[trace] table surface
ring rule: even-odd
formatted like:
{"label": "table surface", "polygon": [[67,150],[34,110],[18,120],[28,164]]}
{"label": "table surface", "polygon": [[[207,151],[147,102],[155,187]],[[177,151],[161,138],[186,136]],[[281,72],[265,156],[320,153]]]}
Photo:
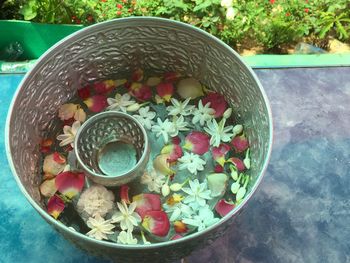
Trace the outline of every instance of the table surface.
{"label": "table surface", "polygon": [[[281,262],[326,262],[339,263],[350,262],[350,100],[350,68],[334,68],[266,70],[255,70],[266,91],[271,103],[274,120],[275,137],[271,160],[265,177],[260,187],[245,209],[228,232],[209,247],[194,253],[186,259],[189,263],[210,262],[226,263],[231,262],[262,262],[266,263]],[[33,262],[37,263],[86,262],[106,262],[88,255],[74,247],[55,232],[35,211],[20,192],[8,166],[4,146],[4,133],[5,119],[11,99],[23,75],[0,75],[0,224],[0,262]]]}

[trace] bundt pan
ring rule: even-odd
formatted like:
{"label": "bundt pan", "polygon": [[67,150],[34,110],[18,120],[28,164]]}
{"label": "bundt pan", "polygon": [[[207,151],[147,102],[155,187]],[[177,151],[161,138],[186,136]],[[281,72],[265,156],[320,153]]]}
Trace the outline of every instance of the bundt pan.
{"label": "bundt pan", "polygon": [[[146,17],[133,17],[131,18],[119,19],[93,25],[69,36],[55,45],[42,56],[31,71],[26,74],[13,99],[8,115],[6,129],[6,145],[8,159],[15,178],[22,192],[34,208],[47,222],[67,239],[80,248],[97,256],[110,258],[119,262],[167,262],[184,257],[196,249],[210,244],[217,238],[222,235],[254,193],[260,183],[267,166],[272,144],[272,121],[270,107],[264,91],[255,74],[230,47],[211,35],[190,25],[165,19]],[[250,172],[252,179],[244,201],[216,224],[204,230],[177,240],[147,245],[126,245],[96,240],[70,229],[47,214],[38,187],[41,181],[41,157],[39,146],[41,139],[47,136],[47,131],[55,129],[54,117],[57,113],[59,106],[69,100],[75,95],[77,88],[95,80],[107,79],[128,74],[139,68],[155,75],[171,71],[196,78],[209,88],[223,94],[230,105],[239,122],[244,124],[246,134],[250,142],[251,156],[251,167]]]}

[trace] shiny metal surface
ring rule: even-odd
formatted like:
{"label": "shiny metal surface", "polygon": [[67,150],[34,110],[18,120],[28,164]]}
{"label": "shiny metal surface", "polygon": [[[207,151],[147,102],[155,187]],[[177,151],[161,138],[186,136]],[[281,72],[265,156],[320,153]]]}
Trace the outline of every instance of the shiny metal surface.
{"label": "shiny metal surface", "polygon": [[[41,216],[66,238],[79,247],[96,255],[122,260],[122,262],[165,262],[185,256],[195,249],[210,244],[228,228],[245,204],[253,194],[261,180],[269,159],[272,143],[272,120],[270,107],[264,91],[253,71],[244,64],[237,53],[222,42],[201,30],[186,24],[159,18],[136,17],[110,21],[91,26],[72,35],[57,44],[43,55],[32,70],[24,78],[12,102],[7,120],[6,131],[6,147],[10,165],[20,188],[28,200]],[[69,229],[49,216],[46,212],[39,193],[38,186],[41,180],[39,143],[48,130],[53,129],[55,125],[53,121],[59,106],[73,97],[78,87],[91,81],[123,75],[138,68],[157,74],[169,71],[174,71],[197,78],[208,87],[223,94],[233,109],[238,121],[244,124],[246,133],[250,141],[252,162],[251,167],[252,183],[245,200],[217,223],[205,230],[177,240],[148,245],[122,245],[93,239]]]}

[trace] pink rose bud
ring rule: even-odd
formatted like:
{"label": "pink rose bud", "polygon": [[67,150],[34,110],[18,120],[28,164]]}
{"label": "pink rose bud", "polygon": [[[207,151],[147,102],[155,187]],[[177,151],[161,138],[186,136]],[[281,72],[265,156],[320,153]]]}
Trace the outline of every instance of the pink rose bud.
{"label": "pink rose bud", "polygon": [[157,93],[160,97],[161,98],[167,102],[169,102],[171,98],[174,93],[174,87],[172,83],[168,82],[164,82],[159,84],[158,84],[156,88]]}
{"label": "pink rose bud", "polygon": [[223,115],[226,110],[228,106],[227,102],[225,100],[224,96],[218,93],[212,92],[211,92],[204,98],[202,100],[203,105],[206,105],[209,101],[210,105],[210,109],[211,108],[215,110],[215,118],[220,117]]}
{"label": "pink rose bud", "polygon": [[182,147],[196,154],[202,155],[208,151],[210,146],[209,141],[211,140],[210,139],[208,135],[202,132],[197,131],[193,131],[187,135],[185,139],[185,145]]}
{"label": "pink rose bud", "polygon": [[237,136],[232,139],[231,143],[237,153],[240,153],[245,151],[249,146],[249,144],[247,138],[243,135],[239,136]]}
{"label": "pink rose bud", "polygon": [[213,147],[212,150],[212,154],[213,158],[219,165],[224,166],[224,165],[226,161],[225,156],[226,154],[230,149],[229,145],[222,143],[217,147]]}
{"label": "pink rose bud", "polygon": [[91,111],[96,113],[99,112],[103,111],[108,105],[107,101],[107,97],[104,95],[95,95],[84,101],[84,102],[89,109]]}
{"label": "pink rose bud", "polygon": [[163,211],[147,211],[144,216],[143,218],[142,225],[146,230],[156,236],[164,237],[168,234],[170,227],[170,223],[167,214]]}

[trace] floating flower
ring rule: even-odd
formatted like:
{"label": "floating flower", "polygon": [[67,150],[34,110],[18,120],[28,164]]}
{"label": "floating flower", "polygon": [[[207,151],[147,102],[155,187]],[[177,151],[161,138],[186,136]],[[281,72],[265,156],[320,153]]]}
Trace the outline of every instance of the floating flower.
{"label": "floating flower", "polygon": [[237,126],[236,124],[233,128],[233,132],[234,136],[241,134],[243,130],[243,125],[239,124]]}
{"label": "floating flower", "polygon": [[209,150],[209,136],[206,134],[202,132],[197,131],[193,131],[187,135],[185,139],[185,143],[183,147],[183,148],[188,150],[196,154],[202,155],[205,153]]}
{"label": "floating flower", "polygon": [[170,202],[166,202],[168,203],[163,205],[166,212],[166,213],[171,214],[170,218],[169,220],[171,221],[180,220],[185,217],[191,217],[193,214],[194,213],[191,207],[181,202],[177,202],[173,204],[167,204]]}
{"label": "floating flower", "polygon": [[118,236],[117,238],[117,242],[122,244],[133,245],[138,243],[137,239],[133,237],[131,229],[126,231],[121,231]]}
{"label": "floating flower", "polygon": [[187,79],[183,79],[178,83],[177,88],[177,93],[184,99],[191,98],[189,99],[194,99],[196,98],[204,95],[203,90],[201,83],[197,80],[193,78],[185,78]]}
{"label": "floating flower", "polygon": [[[165,143],[167,143],[169,141],[169,137],[172,134],[176,133],[175,127],[174,124],[167,119],[164,120],[164,122],[159,118],[157,118],[157,124],[153,125],[152,128],[152,132],[154,132],[157,137],[161,136],[162,134]],[[176,136],[175,134],[174,136]]]}
{"label": "floating flower", "polygon": [[213,119],[214,118],[215,110],[211,108],[210,107],[210,102],[206,103],[204,107],[201,99],[198,103],[198,108],[195,108],[193,111],[193,116],[192,123],[194,124],[198,123],[203,126],[204,125],[209,121]]}
{"label": "floating flower", "polygon": [[226,161],[229,162],[230,162],[235,165],[239,172],[240,171],[244,171],[246,167],[245,166],[242,160],[236,157],[232,157]]}
{"label": "floating flower", "polygon": [[228,106],[228,105],[223,95],[220,94],[215,92],[210,92],[206,97],[202,99],[203,105],[205,105],[208,103],[210,103],[210,107],[215,110],[214,117],[217,118],[223,116],[224,112],[225,112]]}
{"label": "floating flower", "polygon": [[161,98],[166,101],[169,102],[174,92],[174,87],[172,83],[168,82],[162,82],[156,86],[156,89],[157,93],[160,97]]}
{"label": "floating flower", "polygon": [[120,186],[120,198],[122,202],[123,200],[126,204],[130,204],[131,203],[129,199],[129,188],[130,190],[129,186],[125,184]]}
{"label": "floating flower", "polygon": [[211,196],[215,197],[220,196],[221,196],[225,193],[228,181],[228,177],[226,174],[222,173],[214,173],[207,176],[207,180],[209,189],[211,192]]}
{"label": "floating flower", "polygon": [[224,166],[224,165],[226,161],[225,156],[230,149],[230,147],[226,144],[221,143],[218,147],[213,147],[212,150],[212,155],[214,160],[222,166]]}
{"label": "floating flower", "polygon": [[104,186],[95,184],[91,186],[82,192],[77,203],[77,211],[85,218],[93,217],[98,214],[103,217],[114,208],[114,196],[113,192],[108,190]]}
{"label": "floating flower", "polygon": [[231,187],[231,191],[233,194],[237,194],[237,193],[240,188],[241,184],[240,182],[243,177],[244,180],[244,174],[240,174],[236,182],[232,183]]}
{"label": "floating flower", "polygon": [[195,108],[194,105],[188,105],[190,101],[191,98],[187,98],[186,100],[182,102],[174,98],[171,99],[172,106],[169,106],[166,108],[169,113],[167,114],[174,116],[179,115],[183,116],[187,116],[191,114],[194,108]]}
{"label": "floating flower", "polygon": [[85,181],[85,177],[83,173],[81,173],[68,171],[59,174],[56,176],[55,181],[58,191],[70,199],[77,195],[82,189],[84,186]]}
{"label": "floating flower", "polygon": [[210,208],[206,206],[204,207],[199,208],[198,214],[193,216],[192,218],[186,218],[182,220],[185,224],[191,225],[197,227],[198,229],[198,231],[200,231],[210,226],[219,221],[219,218],[215,218],[213,213]]}
{"label": "floating flower", "polygon": [[151,130],[152,126],[154,123],[153,119],[155,118],[156,114],[155,112],[151,111],[149,106],[147,106],[139,109],[138,112],[140,114],[133,115],[144,127],[150,130]]}
{"label": "floating flower", "polygon": [[95,113],[97,113],[103,111],[108,105],[107,101],[107,97],[104,95],[98,94],[100,95],[95,95],[85,100],[84,101],[85,105],[89,108],[89,110]]}
{"label": "floating flower", "polygon": [[84,100],[90,97],[91,95],[90,86],[85,86],[85,87],[78,89],[77,92],[78,96],[83,100]]}
{"label": "floating flower", "polygon": [[172,224],[174,225],[174,229],[176,233],[186,233],[188,232],[188,228],[187,228],[186,224],[185,224],[181,221],[176,221]]}
{"label": "floating flower", "polygon": [[64,202],[59,196],[55,195],[48,200],[47,206],[47,210],[50,215],[56,219],[57,219],[63,210],[64,210],[65,206]]}
{"label": "floating flower", "polygon": [[[46,156],[45,156],[43,164],[43,172],[46,174],[56,175],[63,171],[63,170],[65,166],[65,160],[63,163],[62,160],[64,160],[64,157],[56,152],[53,153]],[[59,157],[56,156],[59,155]]]}
{"label": "floating flower", "polygon": [[96,93],[101,94],[107,94],[113,90],[116,86],[116,81],[114,80],[106,80],[99,82],[95,82],[93,85],[93,87]]}
{"label": "floating flower", "polygon": [[141,216],[142,219],[144,217],[146,212],[149,211],[160,211],[161,209],[161,204],[160,195],[156,194],[148,194],[144,193],[146,194],[140,194],[133,197],[133,203],[136,203],[136,207],[135,211]]}
{"label": "floating flower", "polygon": [[149,100],[152,98],[152,92],[149,86],[146,85],[138,82],[133,82],[130,86],[129,90],[130,94],[140,101],[144,101]]}
{"label": "floating flower", "polygon": [[177,144],[167,144],[169,145],[165,145],[161,150],[161,154],[168,154],[168,159],[166,160],[170,163],[176,162],[182,155],[183,157],[183,152],[181,146]]}
{"label": "floating flower", "polygon": [[237,136],[232,139],[231,143],[237,153],[240,153],[245,151],[249,146],[249,144],[247,138],[243,135],[239,136]]}
{"label": "floating flower", "polygon": [[113,234],[112,228],[113,230],[115,227],[114,225],[110,223],[112,221],[103,219],[98,213],[95,217],[90,217],[87,221],[87,225],[91,230],[85,235],[87,235],[94,238],[98,240],[108,239],[107,234]]}
{"label": "floating flower", "polygon": [[169,176],[175,174],[175,170],[174,172],[171,168],[170,170],[169,158],[169,154],[160,154],[154,159],[153,164],[154,169],[158,172],[164,175],[168,175]]}
{"label": "floating flower", "polygon": [[121,203],[117,202],[117,204],[119,211],[112,215],[111,222],[116,223],[120,223],[120,226],[122,230],[129,230],[132,232],[134,228],[135,225],[136,227],[140,221],[141,223],[141,218],[138,213],[134,212],[137,204],[135,202],[131,203],[129,207],[127,205],[124,200]]}
{"label": "floating flower", "polygon": [[55,184],[55,179],[54,178],[46,180],[42,183],[41,184],[39,188],[41,194],[46,197],[50,197],[54,195],[57,191],[57,188]]}
{"label": "floating flower", "polygon": [[196,208],[205,206],[206,204],[206,200],[208,200],[212,199],[211,192],[208,188],[206,179],[203,183],[199,183],[198,179],[196,179],[192,181],[190,179],[189,184],[190,188],[183,188],[183,191],[189,195],[182,201],[186,204],[189,204],[192,208],[196,209]]}
{"label": "floating flower", "polygon": [[69,146],[74,147],[74,140],[77,133],[81,126],[81,124],[79,121],[75,121],[71,127],[69,126],[64,126],[63,129],[64,134],[58,135],[56,139],[61,141],[59,145],[60,146],[71,145]]}
{"label": "floating flower", "polygon": [[185,197],[179,194],[173,194],[173,195],[169,197],[166,201],[166,204],[170,206],[174,206],[173,205],[181,202],[184,198]]}
{"label": "floating flower", "polygon": [[76,104],[71,103],[67,103],[60,106],[58,113],[59,118],[63,121],[66,120],[68,120],[74,117],[75,112],[78,110],[78,105]]}
{"label": "floating flower", "polygon": [[182,170],[186,169],[191,173],[195,175],[197,175],[198,170],[199,171],[203,171],[204,170],[204,166],[206,163],[206,161],[200,158],[200,156],[196,154],[192,153],[185,152],[183,156],[177,160],[180,162],[179,169]]}
{"label": "floating flower", "polygon": [[170,227],[170,223],[167,214],[163,211],[147,211],[145,214],[144,219],[143,217],[142,225],[146,230],[154,235],[162,237],[166,236],[168,234]]}
{"label": "floating flower", "polygon": [[127,110],[127,107],[136,103],[133,99],[132,101],[131,98],[130,94],[126,93],[122,95],[118,93],[115,96],[115,98],[109,98],[108,97],[107,102],[109,106],[106,108],[109,110],[120,110],[124,112],[128,111]]}
{"label": "floating flower", "polygon": [[233,210],[235,207],[236,206],[232,203],[228,202],[224,199],[220,199],[216,205],[215,204],[215,209],[218,214],[222,217],[223,217]]}
{"label": "floating flower", "polygon": [[230,174],[232,179],[236,181],[238,178],[238,170],[236,166],[234,165],[230,165],[229,168],[231,173]]}
{"label": "floating flower", "polygon": [[249,148],[246,152],[245,158],[244,158],[243,162],[244,166],[248,169],[250,169],[251,162],[250,161],[250,157],[249,155],[250,151]]}
{"label": "floating flower", "polygon": [[144,172],[144,173],[141,177],[141,183],[147,185],[149,191],[159,193],[162,186],[165,182],[165,175],[155,172],[157,171],[153,169],[149,172]]}
{"label": "floating flower", "polygon": [[210,144],[216,147],[219,146],[221,141],[226,142],[232,141],[231,140],[231,138],[233,134],[229,132],[232,130],[232,126],[229,126],[225,127],[225,120],[227,119],[222,119],[218,124],[216,120],[214,118],[213,120],[208,122],[206,127],[204,127],[204,129],[210,136],[211,134]]}
{"label": "floating flower", "polygon": [[174,131],[169,134],[173,137],[178,135],[179,131],[188,131],[189,129],[188,127],[187,129],[188,123],[185,121],[184,116],[173,116],[173,123]]}

